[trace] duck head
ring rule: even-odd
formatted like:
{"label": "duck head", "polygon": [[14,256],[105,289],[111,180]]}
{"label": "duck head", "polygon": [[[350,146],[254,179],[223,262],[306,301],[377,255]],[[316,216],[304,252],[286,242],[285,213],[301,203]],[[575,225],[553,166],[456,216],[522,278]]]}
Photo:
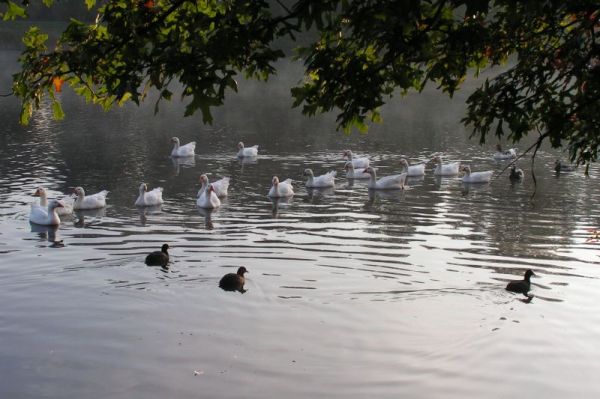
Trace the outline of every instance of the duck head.
{"label": "duck head", "polygon": [[141,183],[139,187],[139,190],[140,194],[145,193],[143,192],[147,192],[147,187],[146,183]]}
{"label": "duck head", "polygon": [[49,200],[48,207],[50,209],[60,208],[64,207],[64,205],[61,201],[57,200],[51,200],[50,202]]}
{"label": "duck head", "polygon": [[554,169],[556,172],[560,172],[562,164],[561,164],[560,160],[557,159],[554,164]]}
{"label": "duck head", "polygon": [[44,196],[46,195],[46,191],[45,188],[42,187],[38,187],[34,193],[33,196],[39,197]]}
{"label": "duck head", "polygon": [[171,142],[176,144],[178,147],[180,144],[180,140],[176,137],[172,137],[171,140]]}
{"label": "duck head", "polygon": [[201,176],[200,174],[199,181],[202,186],[203,185],[208,183],[208,178],[206,174],[202,174]]}
{"label": "duck head", "polygon": [[238,275],[243,277],[245,273],[250,273],[247,270],[244,266],[240,267],[239,266],[237,273]]}
{"label": "duck head", "polygon": [[81,187],[76,187],[74,190],[74,194],[78,197],[83,197],[85,196],[85,192],[83,188]]}
{"label": "duck head", "polygon": [[526,281],[529,281],[532,276],[538,276],[530,269],[529,269],[525,272],[524,277]]}
{"label": "duck head", "polygon": [[244,149],[244,143],[240,141],[237,145],[238,150]]}
{"label": "duck head", "polygon": [[209,194],[215,191],[213,186],[214,185],[210,184],[207,189],[209,193]]}
{"label": "duck head", "polygon": [[352,159],[352,151],[348,149],[342,152],[343,157],[345,158]]}
{"label": "duck head", "polygon": [[402,166],[407,169],[408,169],[409,165],[408,161],[404,158],[402,158],[399,162],[401,166]]}
{"label": "duck head", "polygon": [[279,180],[277,176],[273,176],[272,181],[273,186],[278,186],[279,182]]}
{"label": "duck head", "polygon": [[375,172],[374,168],[370,167],[368,167],[362,171],[364,172],[362,173],[367,173],[371,175],[372,176],[376,175],[375,174]]}
{"label": "duck head", "polygon": [[466,175],[470,175],[471,173],[471,171],[470,166],[466,165],[461,165],[460,167],[460,171],[464,172]]}
{"label": "duck head", "polygon": [[431,161],[435,163],[436,164],[441,164],[442,161],[440,156],[438,155],[437,155],[433,157]]}
{"label": "duck head", "polygon": [[314,177],[314,173],[313,173],[312,169],[308,168],[304,170],[303,175],[305,176],[309,176]]}
{"label": "duck head", "polygon": [[169,250],[169,245],[165,243],[166,244],[163,244],[161,248],[161,252],[166,253],[167,253],[168,248]]}

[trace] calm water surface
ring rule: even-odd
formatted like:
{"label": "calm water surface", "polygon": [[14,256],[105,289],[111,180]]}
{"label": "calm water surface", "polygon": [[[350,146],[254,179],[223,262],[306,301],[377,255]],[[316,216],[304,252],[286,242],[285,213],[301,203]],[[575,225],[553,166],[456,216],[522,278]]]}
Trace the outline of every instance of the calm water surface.
{"label": "calm water surface", "polygon": [[[62,95],[68,119],[53,122],[48,109],[38,113],[29,127],[18,126],[18,104],[14,98],[0,98],[0,382],[1,398],[414,398],[599,397],[600,337],[600,258],[593,230],[600,229],[598,166],[586,178],[582,171],[556,177],[551,166],[560,153],[542,150],[534,168],[539,182],[535,199],[529,163],[520,161],[527,174],[523,183],[511,185],[506,173],[484,186],[466,186],[457,178],[434,179],[430,163],[426,175],[403,192],[369,193],[364,182],[344,179],[340,152],[346,148],[370,157],[381,175],[397,173],[400,158],[427,162],[435,152],[472,165],[472,169],[502,171],[506,163],[491,160],[493,142],[479,147],[460,124],[464,94],[451,101],[433,92],[393,102],[384,111],[385,122],[366,135],[335,133],[333,116],[308,120],[289,108],[288,86],[299,78],[297,65],[282,65],[282,76],[267,84],[240,81],[241,93],[215,112],[215,125],[203,126],[198,117],[184,119],[181,104],[164,104],[157,116],[148,108],[127,107],[106,113],[84,103],[67,90]],[[65,217],[57,230],[29,225],[28,216],[33,191],[41,184],[58,197],[81,185],[89,192],[110,189],[106,210]],[[231,176],[230,195],[214,213],[196,209],[195,198],[200,173],[209,173],[212,179]],[[141,182],[164,187],[163,208],[142,211],[133,206]],[[334,190],[312,191],[304,189],[302,171],[308,166],[317,174],[337,169],[339,177]],[[296,194],[291,201],[274,203],[266,197],[272,175],[295,179]],[[507,280],[519,278],[527,267],[536,272],[531,303],[503,290]],[[246,294],[224,292],[216,286],[220,277],[242,265],[249,269]],[[171,136],[198,143],[194,161],[178,163],[169,158]],[[168,241],[173,261],[168,270],[144,265],[145,254],[157,249]],[[234,157],[237,141],[261,145],[257,162],[242,163]],[[2,52],[0,87],[8,87],[16,53]]]}

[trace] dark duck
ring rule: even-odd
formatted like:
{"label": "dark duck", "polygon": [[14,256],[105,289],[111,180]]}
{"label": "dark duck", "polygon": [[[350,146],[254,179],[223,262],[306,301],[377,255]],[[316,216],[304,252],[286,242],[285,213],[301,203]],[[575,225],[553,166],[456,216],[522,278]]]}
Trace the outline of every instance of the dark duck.
{"label": "dark duck", "polygon": [[219,282],[219,287],[227,291],[238,291],[243,293],[247,290],[244,289],[245,279],[244,274],[248,272],[246,268],[242,266],[238,269],[237,273],[229,273],[223,276]]}
{"label": "dark duck", "polygon": [[532,270],[529,269],[525,272],[523,280],[514,280],[509,282],[506,287],[506,290],[511,292],[520,293],[527,296],[527,295],[531,288],[530,280],[531,276],[536,276]]}
{"label": "dark duck", "polygon": [[155,251],[146,256],[145,262],[147,266],[159,266],[166,267],[169,262],[169,256],[168,252],[169,244],[163,244],[160,251]]}

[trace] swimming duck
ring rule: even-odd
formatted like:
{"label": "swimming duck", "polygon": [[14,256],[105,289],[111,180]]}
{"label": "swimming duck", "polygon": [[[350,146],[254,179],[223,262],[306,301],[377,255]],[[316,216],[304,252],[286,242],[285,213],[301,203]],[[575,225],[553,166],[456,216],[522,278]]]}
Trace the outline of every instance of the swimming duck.
{"label": "swimming duck", "polygon": [[153,189],[152,191],[148,192],[147,183],[141,183],[139,187],[139,195],[135,203],[136,206],[155,206],[163,204],[163,200],[162,196],[163,188],[159,187]]}
{"label": "swimming duck", "polygon": [[258,154],[258,150],[259,146],[255,145],[250,147],[244,147],[244,143],[240,141],[237,146],[238,150],[237,157],[243,158],[244,157],[256,157]]}
{"label": "swimming duck", "polygon": [[523,280],[515,280],[511,281],[507,284],[506,289],[508,291],[517,293],[521,293],[525,296],[530,291],[531,285],[530,280],[531,276],[536,276],[532,270],[530,268],[525,272]]}
{"label": "swimming duck", "polygon": [[415,165],[410,165],[408,160],[404,159],[403,157],[400,161],[400,165],[406,170],[407,176],[411,177],[414,176],[423,176],[425,173],[425,165],[424,163]]}
{"label": "swimming duck", "polygon": [[206,174],[202,174],[199,179],[201,186],[200,190],[198,192],[197,197],[199,197],[207,188],[209,184],[212,185],[216,195],[219,197],[224,197],[228,195],[228,188],[230,180],[228,176],[211,183],[208,178]]}
{"label": "swimming duck", "polygon": [[171,153],[171,157],[190,157],[195,155],[195,150],[196,142],[191,142],[181,146],[179,138],[175,137],[171,137],[171,141],[174,145]]}
{"label": "swimming duck", "polygon": [[312,169],[308,168],[304,170],[303,176],[309,176],[305,186],[308,188],[314,188],[335,187],[335,181],[336,171],[331,171],[319,176],[314,176]]}
{"label": "swimming duck", "polygon": [[354,168],[365,168],[369,167],[370,163],[369,159],[365,157],[362,157],[354,158],[352,151],[349,149],[345,150],[344,150],[342,154],[345,160],[347,158],[350,163],[351,161]]}
{"label": "swimming duck", "polygon": [[169,255],[168,253],[169,245],[165,243],[162,246],[160,251],[155,251],[148,254],[145,260],[146,265],[151,266],[159,266],[166,267],[169,262]]}
{"label": "swimming duck", "polygon": [[388,189],[404,189],[404,184],[408,173],[404,173],[396,175],[385,176],[377,180],[375,168],[369,167],[364,170],[364,173],[368,173],[370,176],[370,180],[368,184],[369,189],[383,190]]}
{"label": "swimming duck", "polygon": [[555,161],[555,165],[554,169],[556,173],[565,172],[572,172],[576,170],[576,166],[564,164],[559,160],[558,159]]}
{"label": "swimming duck", "polygon": [[289,178],[282,182],[280,182],[277,176],[273,176],[272,181],[272,186],[269,191],[268,196],[273,198],[282,197],[289,197],[294,195],[292,183],[292,179]]}
{"label": "swimming duck", "polygon": [[352,163],[353,162],[346,162],[344,169],[346,173],[346,178],[351,179],[367,179],[371,177],[368,173],[364,173],[363,169],[355,169]]}
{"label": "swimming duck", "polygon": [[86,195],[84,189],[81,187],[76,187],[74,192],[77,197],[73,205],[73,210],[83,210],[96,209],[101,208],[106,206],[106,196],[109,192],[107,190],[103,190],[97,193],[90,195]]}
{"label": "swimming duck", "polygon": [[29,219],[31,223],[41,225],[45,225],[56,226],[60,224],[60,219],[55,209],[62,207],[63,205],[60,201],[54,200],[50,200],[48,204],[46,209],[40,206],[32,206]]}
{"label": "swimming duck", "polygon": [[490,181],[494,171],[471,172],[470,166],[466,165],[461,166],[461,171],[466,172],[462,179],[463,183],[487,183]]}
{"label": "swimming duck", "polygon": [[227,291],[238,291],[243,293],[247,290],[244,289],[245,279],[244,274],[248,272],[246,268],[243,266],[239,267],[237,273],[229,273],[223,276],[219,282],[219,287]]}
{"label": "swimming duck", "polygon": [[[62,207],[56,208],[56,211],[59,216],[63,216],[72,214],[73,210],[73,198],[62,198],[61,201]],[[32,206],[39,206],[45,209],[47,208],[48,201],[47,200],[47,190],[43,187],[38,187],[33,195],[39,197],[39,204],[32,204]]]}
{"label": "swimming duck", "polygon": [[510,170],[509,179],[514,182],[523,180],[524,176],[524,173],[522,169],[516,167],[516,165],[512,165],[511,169]]}
{"label": "swimming duck", "polygon": [[460,162],[442,163],[442,160],[440,156],[436,156],[431,160],[436,163],[436,167],[434,170],[434,175],[439,176],[453,176],[458,175],[459,171]]}
{"label": "swimming duck", "polygon": [[208,184],[207,188],[201,193],[197,199],[197,206],[201,208],[207,209],[211,209],[219,207],[222,204],[215,192],[212,184]]}
{"label": "swimming duck", "polygon": [[501,144],[497,144],[496,147],[496,151],[493,156],[494,159],[498,160],[502,160],[516,158],[517,154],[517,149],[515,148],[511,148],[507,150],[503,150]]}

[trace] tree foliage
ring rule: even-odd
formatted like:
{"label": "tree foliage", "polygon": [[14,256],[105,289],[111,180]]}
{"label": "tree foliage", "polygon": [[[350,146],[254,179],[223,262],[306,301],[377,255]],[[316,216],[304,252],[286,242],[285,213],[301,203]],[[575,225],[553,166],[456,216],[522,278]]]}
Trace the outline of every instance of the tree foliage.
{"label": "tree foliage", "polygon": [[[46,35],[37,28],[30,29],[23,39],[25,47],[20,59],[23,70],[14,76],[14,93],[23,100],[21,122],[26,123],[44,95],[51,98],[57,118],[63,115],[56,93],[66,84],[87,100],[107,108],[130,101],[140,104],[151,89],[159,91],[159,100],[172,98],[171,83],[178,82],[183,86],[182,97],[186,102],[185,116],[200,111],[205,122],[212,122],[211,108],[222,104],[228,91],[237,91],[236,75],[264,80],[276,72],[274,62],[288,55],[277,45],[282,38],[295,39],[299,35],[308,33],[315,39],[294,53],[305,63],[305,79],[291,90],[295,105],[309,115],[332,111],[337,113],[338,126],[347,130],[354,126],[365,131],[369,122],[380,120],[379,108],[396,92],[420,91],[430,83],[452,96],[470,72],[477,74],[482,68],[509,63],[507,70],[486,82],[468,98],[468,112],[464,119],[482,143],[490,136],[505,137],[516,142],[528,134],[537,134],[536,149],[546,138],[555,147],[568,147],[572,160],[585,164],[597,160],[599,143],[600,57],[600,2],[577,0],[514,1],[321,0],[270,1],[260,0],[116,0],[101,2],[83,0],[89,8],[97,7],[97,19],[91,23],[72,20],[56,44],[49,47]],[[0,13],[4,19],[24,16],[28,1],[0,0]],[[54,0],[43,0],[49,6]]]}

